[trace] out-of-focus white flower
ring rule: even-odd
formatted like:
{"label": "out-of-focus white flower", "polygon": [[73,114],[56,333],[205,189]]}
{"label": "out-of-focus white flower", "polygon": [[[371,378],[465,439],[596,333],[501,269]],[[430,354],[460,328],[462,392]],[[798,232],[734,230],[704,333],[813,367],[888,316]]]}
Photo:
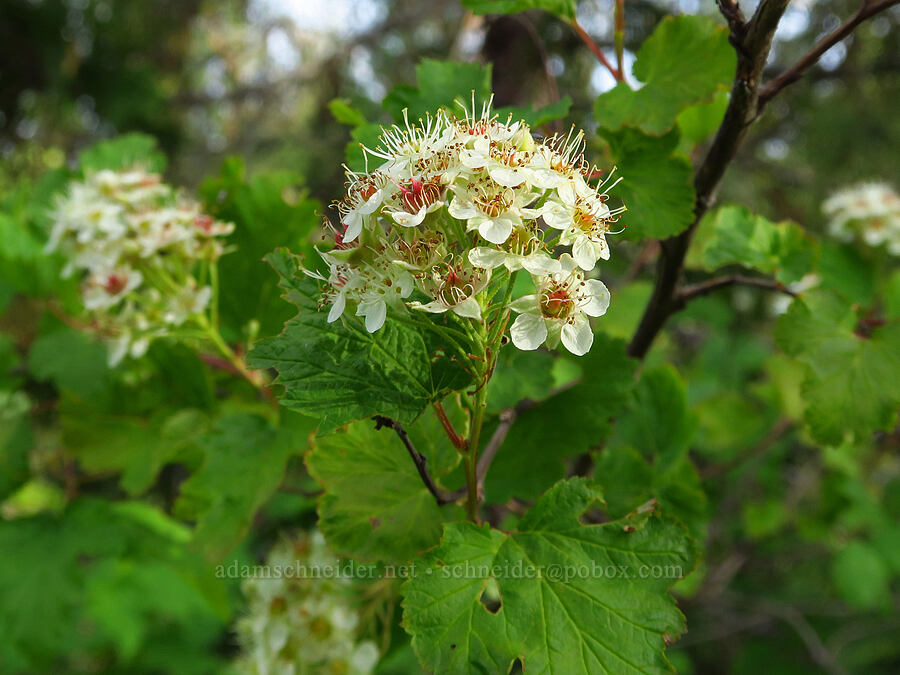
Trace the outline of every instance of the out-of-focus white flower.
{"label": "out-of-focus white flower", "polygon": [[874,247],[884,245],[892,255],[900,255],[900,198],[889,185],[882,183],[864,183],[835,192],[822,205],[823,211],[829,218],[828,230],[831,235],[842,241],[849,242],[858,237],[868,245]]}
{"label": "out-of-focus white flower", "polygon": [[586,279],[571,256],[564,254],[560,259],[561,270],[538,280],[538,293],[519,298],[511,304],[511,308],[519,314],[511,329],[512,342],[520,349],[533,350],[545,343],[552,349],[560,342],[572,353],[579,356],[586,354],[590,349],[593,342],[593,335],[588,317],[602,316],[609,306],[610,296],[607,287],[598,280]]}
{"label": "out-of-focus white flower", "polygon": [[368,675],[373,672],[379,659],[378,649],[372,641],[359,639],[360,618],[353,599],[358,596],[353,580],[335,573],[339,562],[329,550],[321,534],[314,532],[308,536],[280,540],[273,548],[266,562],[269,573],[264,577],[247,579],[242,585],[248,606],[246,615],[237,622],[237,630],[243,653],[236,663],[238,672],[256,675],[271,675],[276,673]]}
{"label": "out-of-focus white flower", "polygon": [[137,357],[145,353],[152,339],[172,334],[181,326],[204,314],[210,302],[212,289],[197,278],[223,254],[224,248],[220,238],[233,231],[233,225],[215,220],[203,212],[199,204],[165,184],[158,175],[136,168],[122,171],[103,170],[86,176],[83,181],[73,183],[66,194],[57,201],[47,251],[59,251],[67,260],[63,272],[65,276],[79,275],[82,282],[82,301],[96,331],[108,343],[110,364],[116,364],[126,356]]}

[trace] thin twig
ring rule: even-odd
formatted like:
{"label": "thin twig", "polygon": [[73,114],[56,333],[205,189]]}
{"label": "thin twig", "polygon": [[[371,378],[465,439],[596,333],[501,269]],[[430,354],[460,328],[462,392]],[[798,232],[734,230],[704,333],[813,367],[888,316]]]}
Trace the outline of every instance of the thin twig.
{"label": "thin twig", "polygon": [[422,480],[428,490],[434,497],[439,506],[453,502],[457,497],[438,488],[431,477],[427,469],[427,458],[417,451],[402,425],[397,421],[385,416],[376,415],[373,419],[376,423],[376,431],[386,427],[394,430],[411,457]]}
{"label": "thin twig", "polygon": [[793,423],[788,419],[783,419],[776,423],[762,440],[726,462],[709,466],[701,472],[701,479],[706,480],[717,477],[728,472],[752,458],[762,454],[769,450],[779,439],[791,429]]}
{"label": "thin twig", "polygon": [[716,0],[716,3],[721,13],[725,19],[730,29],[730,39],[733,45],[737,47],[740,45],[746,32],[746,20],[737,0]]}
{"label": "thin twig", "polygon": [[900,0],[881,0],[877,2],[870,0],[863,0],[859,9],[840,26],[832,32],[821,39],[814,47],[783,73],[769,82],[760,90],[757,109],[760,113],[768,102],[784,88],[801,78],[806,70],[816,63],[825,52],[851,34],[858,25],[872,16],[897,4]]}
{"label": "thin twig", "polygon": [[453,446],[458,450],[466,451],[467,445],[467,441],[455,429],[453,425],[440,402],[435,402],[433,405],[435,412],[448,438]]}
{"label": "thin twig", "polygon": [[620,81],[624,81],[624,44],[625,22],[624,0],[615,0],[615,18],[614,38],[616,57],[617,77]]}
{"label": "thin twig", "polygon": [[707,295],[719,289],[734,285],[749,286],[783,293],[794,297],[798,294],[776,280],[764,278],[752,277],[740,275],[729,275],[715,278],[684,287],[676,293],[674,301],[677,308],[683,308],[690,300]]}
{"label": "thin twig", "polygon": [[583,42],[586,44],[603,66],[605,66],[612,75],[618,81],[623,81],[616,69],[603,53],[601,49],[574,18],[570,24]]}

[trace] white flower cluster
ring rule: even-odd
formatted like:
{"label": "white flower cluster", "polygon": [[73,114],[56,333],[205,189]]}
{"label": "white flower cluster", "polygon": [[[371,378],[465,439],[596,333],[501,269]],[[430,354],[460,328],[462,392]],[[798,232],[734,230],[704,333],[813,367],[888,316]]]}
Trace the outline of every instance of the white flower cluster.
{"label": "white flower cluster", "polygon": [[320,532],[316,531],[307,536],[279,541],[270,552],[265,569],[293,571],[299,567],[310,572],[305,579],[294,575],[272,573],[269,578],[251,578],[244,582],[243,589],[248,601],[248,613],[236,625],[244,653],[236,664],[238,672],[250,675],[366,675],[373,672],[380,655],[374,641],[358,641],[359,614],[352,604],[352,580],[338,575],[312,574],[316,570],[333,570],[337,562]]}
{"label": "white flower cluster", "polygon": [[[532,350],[543,344],[553,348],[560,342],[577,356],[588,352],[594,339],[587,317],[604,315],[609,303],[609,292],[602,282],[584,277],[600,260],[610,258],[606,236],[622,209],[609,209],[606,191],[616,183],[594,179],[600,174],[585,162],[583,133],[574,131],[538,142],[525,122],[499,121],[487,103],[478,116],[474,109],[457,118],[442,111],[433,117],[385,130],[377,150],[366,149],[367,159],[378,161],[378,167],[362,173],[348,171],[347,194],[336,206],[341,222],[333,250],[320,254],[328,266],[327,273],[306,272],[327,283],[322,304],[331,305],[328,321],[336,321],[351,305],[371,333],[383,326],[388,308],[403,312],[406,308],[433,313],[448,312],[479,323],[488,304],[486,289],[493,269],[504,267],[511,272],[523,269],[532,275],[537,294],[513,302],[509,308],[520,313],[511,330],[512,341],[521,349]],[[571,248],[556,256],[559,247]]]}
{"label": "white flower cluster", "polygon": [[869,246],[880,246],[885,244],[890,254],[900,256],[900,199],[890,186],[882,183],[865,183],[836,192],[823,203],[823,211],[830,218],[829,231],[831,235],[843,241],[852,241],[858,236]]}
{"label": "white flower cluster", "polygon": [[93,329],[109,343],[111,364],[118,363],[127,353],[136,358],[146,351],[152,339],[165,335],[205,312],[212,293],[210,286],[202,282],[224,249],[220,237],[231,233],[233,225],[217,221],[202,212],[200,206],[161,181],[159,175],[136,168],[124,171],[105,170],[89,174],[82,182],[75,182],[58,202],[52,215],[54,222],[47,251],[60,251],[67,259],[63,276],[79,275],[82,282],[82,299]]}

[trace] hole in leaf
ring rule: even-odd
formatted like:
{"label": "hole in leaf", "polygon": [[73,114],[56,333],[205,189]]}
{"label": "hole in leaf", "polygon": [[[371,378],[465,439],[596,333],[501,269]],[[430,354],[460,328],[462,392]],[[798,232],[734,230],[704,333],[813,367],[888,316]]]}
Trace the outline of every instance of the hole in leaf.
{"label": "hole in leaf", "polygon": [[481,595],[479,598],[480,602],[489,613],[496,614],[502,607],[502,600],[498,582],[492,576],[486,579]]}

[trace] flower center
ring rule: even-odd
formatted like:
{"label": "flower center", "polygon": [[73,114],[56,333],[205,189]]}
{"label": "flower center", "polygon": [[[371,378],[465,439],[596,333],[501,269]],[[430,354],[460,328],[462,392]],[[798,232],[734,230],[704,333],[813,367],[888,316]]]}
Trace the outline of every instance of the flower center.
{"label": "flower center", "polygon": [[543,315],[548,318],[565,319],[570,315],[575,306],[575,302],[570,296],[567,289],[554,283],[552,288],[542,293],[540,303],[541,310]]}
{"label": "flower center", "polygon": [[413,178],[410,181],[409,186],[400,185],[402,205],[407,212],[413,213],[417,212],[421,209],[430,205],[439,200],[441,196],[441,190],[439,178],[434,177],[423,182]]}
{"label": "flower center", "polygon": [[122,291],[127,285],[127,279],[124,275],[110,274],[103,286],[104,290],[111,295],[116,295]]}

